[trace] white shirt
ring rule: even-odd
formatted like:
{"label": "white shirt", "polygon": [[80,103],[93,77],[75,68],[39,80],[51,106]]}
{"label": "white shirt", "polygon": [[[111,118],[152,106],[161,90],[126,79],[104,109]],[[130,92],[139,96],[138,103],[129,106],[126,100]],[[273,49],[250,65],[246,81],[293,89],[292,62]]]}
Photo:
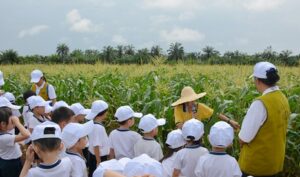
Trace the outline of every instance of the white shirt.
{"label": "white shirt", "polygon": [[68,152],[67,150],[66,155],[71,161],[72,163],[72,170],[71,177],[87,177],[87,169],[86,164],[84,159],[80,154],[76,153]]}
{"label": "white shirt", "polygon": [[[57,97],[56,94],[54,87],[50,84],[48,82],[48,95],[49,99],[55,99]],[[43,84],[39,87],[36,85],[35,84],[36,90],[36,95],[39,95],[41,89],[44,87],[45,83],[44,81]]]}
{"label": "white shirt", "polygon": [[[174,152],[169,158],[165,159],[162,161],[163,171],[164,177],[172,177],[174,169],[174,164],[177,152]],[[183,177],[185,176],[181,176],[181,175],[178,177]]]}
{"label": "white shirt", "polygon": [[33,113],[29,110],[29,106],[28,105],[24,105],[23,108],[22,114],[24,121],[24,125],[28,127],[30,117],[34,116],[33,115]]}
{"label": "white shirt", "polygon": [[241,177],[242,173],[236,160],[236,159],[225,153],[214,153],[210,153],[205,155],[199,158],[198,162],[195,169],[195,173],[197,177]]}
{"label": "white shirt", "polygon": [[39,118],[39,119],[36,117],[35,116],[33,113],[32,115],[29,119],[28,129],[29,128],[34,129],[36,126],[41,124],[46,121],[48,121],[48,119],[47,119],[43,117],[44,118]]}
{"label": "white shirt", "polygon": [[103,125],[99,123],[94,123],[93,131],[88,135],[89,139],[89,144],[88,149],[91,154],[95,155],[94,151],[94,147],[97,146],[101,147],[100,148],[100,155],[103,156],[109,155],[109,151],[110,149],[108,136],[105,129]]}
{"label": "white shirt", "polygon": [[201,156],[202,156],[208,153],[208,151],[206,148],[199,146],[195,146],[188,146],[183,149],[180,150],[176,155],[175,161],[174,164],[174,168],[180,170],[182,175],[189,177],[196,177],[195,173],[194,173],[197,162]]}
{"label": "white shirt", "polygon": [[20,158],[22,154],[20,147],[18,143],[15,143],[15,136],[17,135],[13,135],[9,133],[2,133],[1,131],[0,136],[0,158],[7,160]]}
{"label": "white shirt", "polygon": [[[242,125],[241,129],[239,133],[239,138],[243,141],[247,143],[251,142],[254,138],[256,135],[258,131],[265,121],[267,117],[267,112],[265,107],[262,102],[263,101],[257,100],[255,100],[250,106],[244,119],[242,123]],[[262,95],[264,95],[271,92],[279,90],[279,87],[277,86],[273,86],[275,87],[271,87],[265,90]]]}
{"label": "white shirt", "polygon": [[70,159],[66,157],[58,161],[51,165],[47,165],[41,164],[36,167],[29,169],[29,171],[26,177],[69,177],[71,176],[72,168],[72,163]]}
{"label": "white shirt", "polygon": [[150,157],[158,161],[160,161],[163,157],[163,155],[161,147],[159,143],[154,140],[156,139],[149,139],[142,137],[144,138],[139,139],[135,145],[134,146],[134,153],[135,157],[140,156],[138,155],[146,154]]}
{"label": "white shirt", "polygon": [[141,135],[136,132],[129,130],[114,129],[110,134],[109,137],[110,148],[114,149],[115,157],[116,159],[120,159],[124,157],[133,158],[134,158],[134,146],[136,142],[140,139],[141,139]]}

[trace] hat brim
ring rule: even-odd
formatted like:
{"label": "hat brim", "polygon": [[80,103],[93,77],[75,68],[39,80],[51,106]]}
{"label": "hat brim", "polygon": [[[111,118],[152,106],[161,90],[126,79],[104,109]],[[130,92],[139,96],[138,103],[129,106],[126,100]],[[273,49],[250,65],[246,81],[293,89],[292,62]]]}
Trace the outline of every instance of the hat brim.
{"label": "hat brim", "polygon": [[40,81],[41,77],[39,78],[31,78],[31,81],[29,82],[34,83],[38,83]]}
{"label": "hat brim", "polygon": [[80,111],[78,115],[88,115],[91,111],[91,109],[84,109]]}
{"label": "hat brim", "polygon": [[201,92],[203,93],[196,94],[189,97],[181,98],[176,101],[175,102],[170,105],[172,106],[176,106],[187,102],[194,101],[205,96],[206,94],[206,92]]}
{"label": "hat brim", "polygon": [[133,117],[138,118],[140,118],[144,115],[141,113],[135,112],[134,114],[133,112]]}
{"label": "hat brim", "polygon": [[8,107],[15,110],[18,110],[22,107],[20,106],[14,105],[10,104],[12,105],[8,105]]}
{"label": "hat brim", "polygon": [[166,124],[166,119],[162,118],[158,119],[157,118],[157,122],[158,126],[162,126]]}
{"label": "hat brim", "polygon": [[81,124],[83,128],[82,135],[81,133],[81,138],[86,136],[92,132],[93,130],[94,122],[93,121],[89,121],[83,124]]}
{"label": "hat brim", "polygon": [[91,112],[84,117],[88,120],[92,120],[96,117],[98,113]]}

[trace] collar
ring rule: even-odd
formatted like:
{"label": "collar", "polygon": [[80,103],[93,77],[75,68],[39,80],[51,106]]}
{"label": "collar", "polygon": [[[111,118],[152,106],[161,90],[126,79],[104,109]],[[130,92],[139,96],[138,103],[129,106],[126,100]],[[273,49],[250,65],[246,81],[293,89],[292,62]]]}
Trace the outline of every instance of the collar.
{"label": "collar", "polygon": [[192,145],[188,145],[184,147],[186,148],[191,149],[193,149],[201,147],[201,144],[196,144]]}
{"label": "collar", "polygon": [[45,84],[45,80],[40,87],[36,85],[36,88],[39,89],[43,88]]}
{"label": "collar", "polygon": [[103,123],[92,121],[95,123],[93,124],[97,124],[103,126],[104,126]]}
{"label": "collar", "polygon": [[155,141],[155,139],[153,138],[142,137],[144,140],[149,141]]}
{"label": "collar", "polygon": [[129,129],[125,129],[119,128],[115,130],[122,132],[131,131]]}
{"label": "collar", "polygon": [[216,155],[226,155],[228,153],[224,152],[216,152],[210,151],[209,154]]}
{"label": "collar", "polygon": [[264,95],[271,92],[279,90],[279,87],[277,86],[272,86],[274,87],[270,87],[264,91],[262,95]]}
{"label": "collar", "polygon": [[83,159],[84,160],[85,160],[79,153],[73,152],[67,150],[66,153],[67,154],[77,156]]}
{"label": "collar", "polygon": [[53,168],[57,166],[61,163],[61,162],[60,158],[58,161],[53,164],[49,165],[43,164],[42,163],[37,166],[40,168],[45,169],[49,169]]}
{"label": "collar", "polygon": [[0,132],[0,136],[3,135],[7,134],[12,135],[11,133],[5,132]]}
{"label": "collar", "polygon": [[33,116],[41,123],[43,123],[48,119],[43,116],[41,116],[42,120],[35,115],[33,113]]}

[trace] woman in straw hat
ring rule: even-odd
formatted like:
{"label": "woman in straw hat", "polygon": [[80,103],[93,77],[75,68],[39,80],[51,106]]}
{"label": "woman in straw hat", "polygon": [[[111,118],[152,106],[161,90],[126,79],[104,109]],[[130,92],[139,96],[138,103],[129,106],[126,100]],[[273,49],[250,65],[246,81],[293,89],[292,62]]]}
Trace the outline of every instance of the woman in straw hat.
{"label": "woman in straw hat", "polygon": [[201,120],[206,119],[212,116],[214,110],[204,104],[200,103],[198,103],[195,101],[205,96],[206,94],[205,92],[197,94],[191,87],[187,86],[182,89],[181,93],[181,97],[176,102],[172,103],[172,106],[174,106],[174,109],[175,123],[178,128],[181,128],[184,122],[192,118],[195,118]]}

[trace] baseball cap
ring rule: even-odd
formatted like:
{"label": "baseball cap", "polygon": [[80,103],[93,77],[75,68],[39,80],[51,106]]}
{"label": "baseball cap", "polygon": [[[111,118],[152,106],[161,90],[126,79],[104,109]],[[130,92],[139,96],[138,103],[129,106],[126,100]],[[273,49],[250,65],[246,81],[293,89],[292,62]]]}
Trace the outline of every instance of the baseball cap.
{"label": "baseball cap", "polygon": [[42,71],[35,69],[37,70],[33,70],[31,73],[31,81],[29,82],[34,83],[40,82],[39,81],[43,76],[43,75]]}
{"label": "baseball cap", "polygon": [[121,122],[129,119],[134,117],[139,118],[140,118],[144,115],[143,114],[138,112],[134,112],[130,106],[126,105],[127,106],[122,106],[117,109],[115,115],[114,115],[119,123],[120,122]]}
{"label": "baseball cap", "polygon": [[73,112],[74,112],[75,116],[82,115],[86,115],[91,111],[90,109],[86,109],[79,103],[75,103],[71,105],[70,108]]}
{"label": "baseball cap", "polygon": [[174,130],[169,133],[168,132],[166,143],[171,149],[175,149],[183,146],[187,143],[186,142],[182,134],[182,131],[179,129],[175,130]]}
{"label": "baseball cap", "polygon": [[66,148],[70,148],[74,146],[79,139],[86,136],[92,132],[94,124],[93,121],[89,121],[83,124],[75,123],[70,123],[65,126],[62,132],[62,139]]}
{"label": "baseball cap", "polygon": [[89,114],[87,114],[86,119],[91,120],[95,118],[99,113],[104,111],[104,110],[108,109],[108,105],[105,101],[99,100],[95,101],[92,104],[91,110]]}
{"label": "baseball cap", "polygon": [[21,106],[13,105],[8,99],[3,96],[0,96],[0,107],[6,107],[16,110],[21,108]]}
{"label": "baseball cap", "polygon": [[65,107],[69,108],[70,107],[66,102],[61,100],[62,101],[59,101],[55,102],[55,103],[52,108],[52,112],[53,111],[61,107]]}
{"label": "baseball cap", "polygon": [[156,119],[154,115],[150,114],[146,114],[148,115],[143,116],[140,121],[138,127],[140,129],[144,132],[142,133],[147,133],[151,131],[157,127],[160,126],[165,125],[166,121],[167,120],[163,118],[157,119]]}
{"label": "baseball cap", "polygon": [[0,71],[0,86],[3,86],[5,84],[4,79],[3,73],[4,72]]}
{"label": "baseball cap", "polygon": [[272,68],[274,68],[276,71],[277,69],[272,63],[268,62],[260,62],[258,63],[254,66],[254,70],[252,76],[257,77],[255,78],[267,79],[267,71],[271,69]]}
{"label": "baseball cap", "polygon": [[30,138],[31,138],[32,142],[33,141],[46,138],[55,138],[62,139],[61,136],[61,130],[59,126],[55,124],[51,124],[47,123],[48,124],[42,124],[38,125],[34,128]]}
{"label": "baseball cap", "polygon": [[190,139],[187,137],[191,136],[195,138],[194,141],[196,141],[200,139],[203,136],[204,132],[204,126],[202,122],[194,118],[191,119],[187,121],[183,124],[182,131],[183,136],[186,140]]}
{"label": "baseball cap", "polygon": [[30,108],[31,109],[32,109],[38,106],[46,106],[47,104],[47,102],[40,96],[32,96],[28,98],[27,101]]}
{"label": "baseball cap", "polygon": [[210,132],[208,137],[210,144],[214,147],[219,147],[224,148],[228,147],[232,143],[234,136],[234,131],[232,127],[227,123],[223,121],[218,121],[211,127]]}

